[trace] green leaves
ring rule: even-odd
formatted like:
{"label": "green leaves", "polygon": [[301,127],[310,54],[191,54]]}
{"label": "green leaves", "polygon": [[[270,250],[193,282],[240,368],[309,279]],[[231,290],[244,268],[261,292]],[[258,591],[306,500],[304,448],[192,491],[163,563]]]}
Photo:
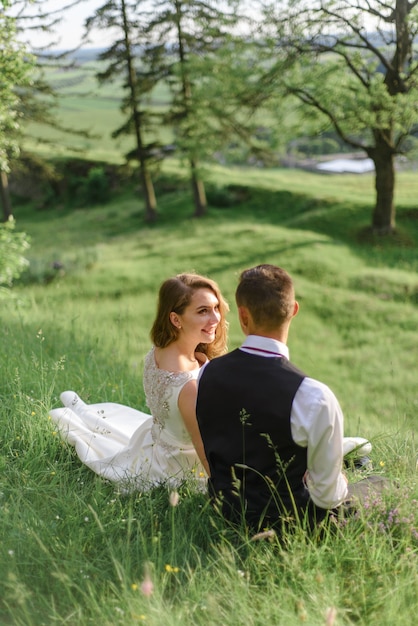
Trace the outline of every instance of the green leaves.
{"label": "green leaves", "polygon": [[[17,106],[19,101],[19,89],[30,83],[30,72],[32,65],[32,57],[28,54],[23,45],[18,42],[16,37],[15,20],[4,13],[0,13],[0,65],[1,69],[0,88],[0,169],[7,172],[10,157],[18,153],[18,144],[17,137],[19,126],[19,118]],[[2,0],[3,7],[7,8],[7,3]]]}
{"label": "green leaves", "polygon": [[12,285],[13,280],[19,277],[22,272],[29,264],[27,260],[23,255],[25,251],[29,248],[29,242],[25,233],[19,233],[14,231],[15,223],[13,219],[9,219],[7,223],[0,223],[0,299],[7,297],[10,293],[9,289]]}

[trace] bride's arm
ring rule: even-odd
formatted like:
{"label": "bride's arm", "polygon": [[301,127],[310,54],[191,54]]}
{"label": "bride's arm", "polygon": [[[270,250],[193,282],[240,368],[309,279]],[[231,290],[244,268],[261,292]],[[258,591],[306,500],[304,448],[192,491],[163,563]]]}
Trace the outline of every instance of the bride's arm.
{"label": "bride's arm", "polygon": [[179,409],[183,419],[186,428],[189,433],[197,454],[208,476],[210,476],[209,468],[205,453],[204,448],[199,429],[196,416],[196,408],[197,384],[196,380],[192,380],[185,384],[179,395],[178,402]]}

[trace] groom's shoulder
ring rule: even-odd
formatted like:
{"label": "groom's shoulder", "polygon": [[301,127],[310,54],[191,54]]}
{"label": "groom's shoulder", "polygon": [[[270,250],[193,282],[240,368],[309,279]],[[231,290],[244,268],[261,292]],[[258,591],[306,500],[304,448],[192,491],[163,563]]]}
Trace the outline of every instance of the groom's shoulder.
{"label": "groom's shoulder", "polygon": [[206,364],[205,369],[209,368],[212,370],[224,367],[227,363],[234,359],[238,356],[239,357],[241,351],[237,348],[225,354],[216,357],[212,359]]}

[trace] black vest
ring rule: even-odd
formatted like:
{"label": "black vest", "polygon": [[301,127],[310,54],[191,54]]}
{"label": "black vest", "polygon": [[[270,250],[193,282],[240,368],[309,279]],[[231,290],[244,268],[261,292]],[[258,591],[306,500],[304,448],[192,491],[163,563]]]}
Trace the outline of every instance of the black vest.
{"label": "black vest", "polygon": [[291,410],[294,397],[305,376],[284,357],[264,357],[247,353],[238,349],[207,364],[201,376],[197,401],[197,417],[211,473],[209,488],[213,497],[220,498],[224,514],[231,519],[243,515],[250,524],[257,525],[260,519],[269,526],[285,515],[303,514],[309,503],[309,495],[303,483],[303,476],[307,468],[307,450],[297,445],[292,439],[290,421]]}

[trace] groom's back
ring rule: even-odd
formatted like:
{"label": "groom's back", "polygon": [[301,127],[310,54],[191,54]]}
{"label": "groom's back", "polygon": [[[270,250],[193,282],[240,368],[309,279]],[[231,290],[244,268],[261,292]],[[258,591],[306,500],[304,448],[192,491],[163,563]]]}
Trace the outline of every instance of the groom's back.
{"label": "groom's back", "polygon": [[[291,437],[290,416],[293,399],[304,377],[285,357],[266,357],[249,354],[241,350],[235,350],[229,354],[214,360],[205,367],[199,385],[197,404],[197,416],[200,430],[211,472],[211,485],[215,494],[222,493],[231,506],[240,507],[244,504],[247,510],[258,516],[267,508],[272,506],[272,485],[284,504],[290,502],[289,485],[293,493],[301,489],[303,473],[306,469],[306,450],[296,445]],[[238,486],[241,502],[233,494],[237,492]],[[277,502],[275,508],[277,517]]]}

